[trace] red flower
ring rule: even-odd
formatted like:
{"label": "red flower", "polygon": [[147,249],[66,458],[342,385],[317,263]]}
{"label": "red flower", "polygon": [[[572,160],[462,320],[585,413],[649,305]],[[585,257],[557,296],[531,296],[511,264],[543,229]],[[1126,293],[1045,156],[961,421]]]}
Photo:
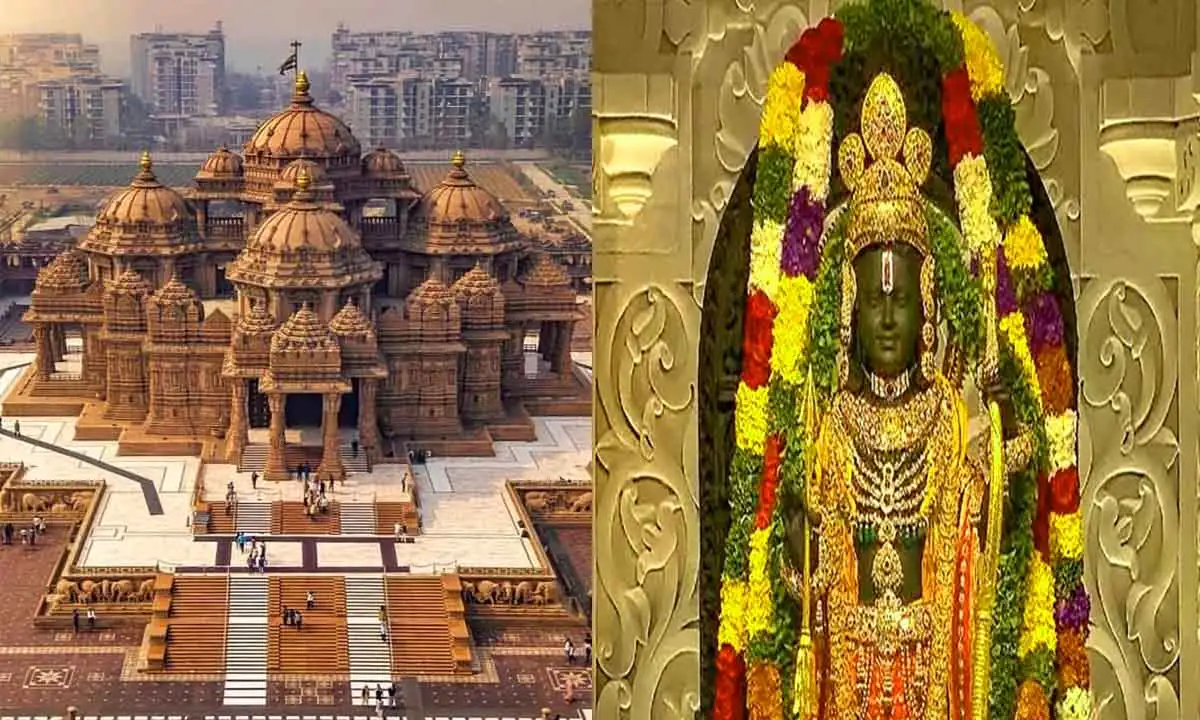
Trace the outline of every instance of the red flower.
{"label": "red flower", "polygon": [[835,64],[841,60],[843,51],[844,35],[844,27],[840,21],[833,17],[826,17],[820,21],[817,27],[821,40],[820,44],[821,48],[820,59],[827,66]]}
{"label": "red flower", "polygon": [[1080,503],[1079,488],[1079,476],[1077,468],[1073,466],[1055,473],[1050,480],[1049,487],[1049,505],[1052,512],[1065,515],[1071,514],[1077,511]]}
{"label": "red flower", "polygon": [[1050,498],[1049,482],[1044,474],[1038,474],[1037,505],[1032,530],[1034,546],[1042,555],[1043,560],[1049,562],[1050,556],[1049,533]]}
{"label": "red flower", "polygon": [[964,66],[943,76],[942,109],[951,167],[955,166],[965,154],[981,154],[983,147],[982,133],[974,104],[971,97],[969,76]]}
{"label": "red flower", "polygon": [[715,698],[713,716],[715,720],[743,720],[745,716],[745,689],[744,685],[745,671],[744,659],[728,644],[723,644],[716,658]]}
{"label": "red flower", "polygon": [[806,77],[804,96],[806,101],[811,102],[827,102],[829,97],[828,85],[830,72],[828,66],[822,65],[818,65],[811,70]]}
{"label": "red flower", "polygon": [[759,502],[756,517],[756,529],[765,529],[770,523],[775,502],[781,456],[781,441],[778,435],[772,434],[767,439],[764,451],[763,469],[759,497]]}
{"label": "red flower", "polygon": [[815,28],[809,28],[803,32],[799,39],[794,43],[785,55],[785,59],[806,75],[815,62]]}
{"label": "red flower", "polygon": [[767,383],[770,373],[770,360],[773,342],[773,322],[777,311],[770,299],[761,290],[756,290],[747,300],[743,337],[743,360],[742,379],[750,389],[757,389]]}

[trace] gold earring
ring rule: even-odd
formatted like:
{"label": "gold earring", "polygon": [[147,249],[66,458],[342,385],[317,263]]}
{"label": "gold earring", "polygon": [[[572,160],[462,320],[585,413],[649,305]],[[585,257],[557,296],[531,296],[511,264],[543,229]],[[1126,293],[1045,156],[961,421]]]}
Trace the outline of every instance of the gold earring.
{"label": "gold earring", "polygon": [[923,378],[931,383],[936,377],[936,322],[936,304],[934,300],[934,261],[932,257],[927,257],[922,264],[920,275],[922,306],[924,317],[921,334],[920,352],[920,367]]}
{"label": "gold earring", "polygon": [[849,356],[852,337],[853,310],[855,302],[856,288],[856,280],[854,271],[851,261],[847,258],[843,262],[842,285],[842,293],[840,311],[840,344],[838,356],[838,374],[839,388],[843,389],[847,386],[849,378]]}

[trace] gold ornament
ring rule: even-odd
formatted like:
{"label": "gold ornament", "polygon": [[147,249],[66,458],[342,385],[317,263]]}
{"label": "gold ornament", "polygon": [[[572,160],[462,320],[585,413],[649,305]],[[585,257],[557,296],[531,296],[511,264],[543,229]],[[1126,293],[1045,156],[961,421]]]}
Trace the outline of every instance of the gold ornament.
{"label": "gold ornament", "polygon": [[922,328],[921,341],[919,350],[921,374],[927,382],[932,382],[937,372],[936,357],[936,346],[937,306],[935,300],[935,265],[933,257],[929,255],[922,263],[920,274],[920,287],[924,320]]}
{"label": "gold ornament", "polygon": [[839,171],[846,186],[850,190],[848,238],[848,257],[853,258],[865,248],[875,244],[901,242],[911,245],[927,257],[929,251],[923,201],[919,191],[929,172],[932,155],[932,143],[928,134],[919,128],[907,128],[906,108],[900,88],[890,75],[884,73],[874,77],[864,100],[861,118],[861,135],[852,134],[845,139],[839,149]]}

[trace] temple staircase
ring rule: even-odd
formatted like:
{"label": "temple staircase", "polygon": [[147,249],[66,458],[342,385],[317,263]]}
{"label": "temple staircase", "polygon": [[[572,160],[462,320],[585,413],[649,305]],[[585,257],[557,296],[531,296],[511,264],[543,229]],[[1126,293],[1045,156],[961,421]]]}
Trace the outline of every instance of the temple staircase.
{"label": "temple staircase", "polygon": [[238,531],[257,536],[270,534],[272,530],[272,504],[268,502],[262,502],[240,501],[236,508],[236,520],[234,533]]}
{"label": "temple staircase", "polygon": [[265,575],[234,576],[229,579],[229,589],[224,694],[224,705],[266,706],[267,700],[268,656],[268,582]]}
{"label": "temple staircase", "polygon": [[[391,667],[392,663],[390,643],[380,639],[378,611],[387,602],[384,577],[380,575],[351,575],[345,577],[345,594],[349,657],[349,677],[351,698],[356,705],[374,705],[374,686],[389,687],[392,681]],[[364,685],[368,687],[368,702],[362,702],[362,689]]]}
{"label": "temple staircase", "polygon": [[348,502],[341,505],[340,512],[340,535],[376,535],[376,516],[374,503]]}

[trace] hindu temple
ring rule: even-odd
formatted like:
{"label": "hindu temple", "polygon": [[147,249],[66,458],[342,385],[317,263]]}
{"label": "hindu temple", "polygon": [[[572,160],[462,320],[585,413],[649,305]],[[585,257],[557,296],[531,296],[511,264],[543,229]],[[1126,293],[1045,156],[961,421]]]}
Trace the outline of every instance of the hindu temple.
{"label": "hindu temple", "polygon": [[306,76],[299,73],[290,106],[261,125],[240,154],[223,147],[210,156],[185,192],[163,186],[147,153],[130,185],[110,198],[88,235],[39,271],[25,321],[33,328],[37,357],[3,402],[4,415],[74,415],[76,439],[116,440],[128,454],[205,453],[232,463],[258,457],[269,480],[287,477],[292,427],[313,428],[320,455],[318,473],[341,476],[350,442],[370,460],[395,451],[401,441],[445,454],[486,453],[492,440],[533,439],[532,414],[583,413],[588,392],[574,372],[570,353],[573,328],[583,317],[568,273],[516,231],[501,201],[472,180],[466,157],[456,152],[441,183],[424,194],[416,190],[401,158],[385,148],[365,152],[345,123],[315,106]]}

